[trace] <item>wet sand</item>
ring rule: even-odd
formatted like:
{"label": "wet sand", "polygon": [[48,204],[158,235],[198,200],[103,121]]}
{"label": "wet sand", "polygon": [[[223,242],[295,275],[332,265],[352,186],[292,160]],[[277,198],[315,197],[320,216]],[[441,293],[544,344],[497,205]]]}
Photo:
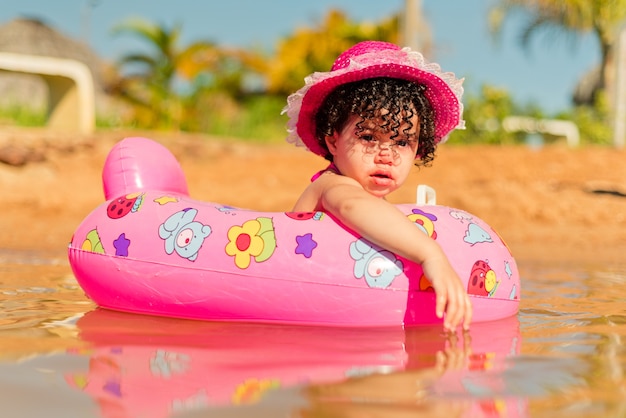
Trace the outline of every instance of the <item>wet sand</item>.
{"label": "wet sand", "polygon": [[[189,134],[121,131],[102,131],[90,136],[71,136],[46,130],[6,128],[0,132],[0,149],[9,150],[26,161],[24,165],[16,166],[0,163],[0,187],[3,197],[0,242],[0,249],[44,252],[62,257],[74,229],[89,212],[103,201],[101,171],[107,153],[115,142],[129,136],[147,136],[167,146],[179,160],[186,174],[192,198],[269,211],[289,210],[313,173],[326,165],[324,159],[287,144],[259,145]],[[426,183],[437,191],[437,204],[463,209],[487,221],[507,243],[518,260],[553,263],[582,263],[596,265],[623,262],[626,243],[626,150],[587,146],[573,149],[557,142],[536,150],[525,146],[463,146],[441,145],[432,167],[414,170],[406,185],[388,199],[393,202],[415,202],[415,186]]]}

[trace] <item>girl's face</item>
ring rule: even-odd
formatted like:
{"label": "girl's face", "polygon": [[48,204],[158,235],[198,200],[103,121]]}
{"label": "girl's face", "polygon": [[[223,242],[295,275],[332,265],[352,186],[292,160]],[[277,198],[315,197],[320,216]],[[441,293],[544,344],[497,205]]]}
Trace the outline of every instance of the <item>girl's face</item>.
{"label": "girl's face", "polygon": [[326,142],[329,150],[333,156],[333,160],[341,173],[356,180],[366,191],[377,197],[383,197],[397,189],[405,182],[413,165],[418,146],[419,128],[419,122],[416,114],[411,119],[412,126],[409,130],[409,124],[405,123],[398,128],[399,135],[392,139],[393,132],[382,128],[379,120],[366,120],[361,125],[362,131],[357,124],[362,120],[358,115],[352,115],[348,120],[344,128],[332,136],[326,137]]}

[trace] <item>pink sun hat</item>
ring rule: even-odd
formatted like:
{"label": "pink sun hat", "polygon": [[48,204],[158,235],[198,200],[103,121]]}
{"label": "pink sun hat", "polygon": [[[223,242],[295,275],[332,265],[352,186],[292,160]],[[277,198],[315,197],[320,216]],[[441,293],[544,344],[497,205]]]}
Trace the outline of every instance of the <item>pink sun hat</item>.
{"label": "pink sun hat", "polygon": [[463,106],[461,99],[463,94],[462,79],[457,79],[452,72],[442,72],[439,64],[427,62],[422,54],[407,47],[403,48],[391,43],[379,41],[365,41],[356,44],[342,53],[336,60],[329,72],[316,72],[305,78],[305,86],[288,97],[287,104],[283,111],[289,118],[287,125],[288,134],[287,141],[296,145],[305,147],[314,153],[323,156],[327,153],[318,142],[315,135],[315,117],[318,109],[329,94],[340,85],[369,78],[388,77],[412,81],[427,87],[425,95],[434,110],[436,142],[445,142],[449,133],[455,129],[463,129],[466,125],[462,118]]}

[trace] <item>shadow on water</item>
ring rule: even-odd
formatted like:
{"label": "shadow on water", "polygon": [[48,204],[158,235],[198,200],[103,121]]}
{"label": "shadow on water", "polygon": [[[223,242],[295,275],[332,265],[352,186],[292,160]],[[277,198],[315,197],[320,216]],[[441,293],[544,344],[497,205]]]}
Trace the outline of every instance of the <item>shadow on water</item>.
{"label": "shadow on water", "polygon": [[0,288],[0,403],[5,416],[158,417],[277,417],[383,417],[426,416],[430,417],[621,416],[626,415],[626,326],[626,274],[624,269],[591,271],[529,265],[520,268],[524,281],[521,314],[504,320],[475,324],[469,333],[450,336],[433,327],[366,329],[309,327],[191,321],[127,314],[98,309],[88,302],[63,263],[43,262],[21,265],[2,262]]}

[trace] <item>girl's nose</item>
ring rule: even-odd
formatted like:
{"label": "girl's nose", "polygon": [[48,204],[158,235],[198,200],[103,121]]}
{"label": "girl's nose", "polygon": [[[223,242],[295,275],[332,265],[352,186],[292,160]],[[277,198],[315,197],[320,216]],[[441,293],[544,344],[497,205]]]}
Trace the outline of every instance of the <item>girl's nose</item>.
{"label": "girl's nose", "polygon": [[377,158],[382,162],[392,162],[394,158],[395,154],[394,147],[392,146],[392,142],[388,141],[383,142],[379,141],[377,145],[378,145],[378,149]]}
{"label": "girl's nose", "polygon": [[378,145],[379,151],[387,151],[391,152],[392,150],[392,142],[390,141],[378,141]]}

